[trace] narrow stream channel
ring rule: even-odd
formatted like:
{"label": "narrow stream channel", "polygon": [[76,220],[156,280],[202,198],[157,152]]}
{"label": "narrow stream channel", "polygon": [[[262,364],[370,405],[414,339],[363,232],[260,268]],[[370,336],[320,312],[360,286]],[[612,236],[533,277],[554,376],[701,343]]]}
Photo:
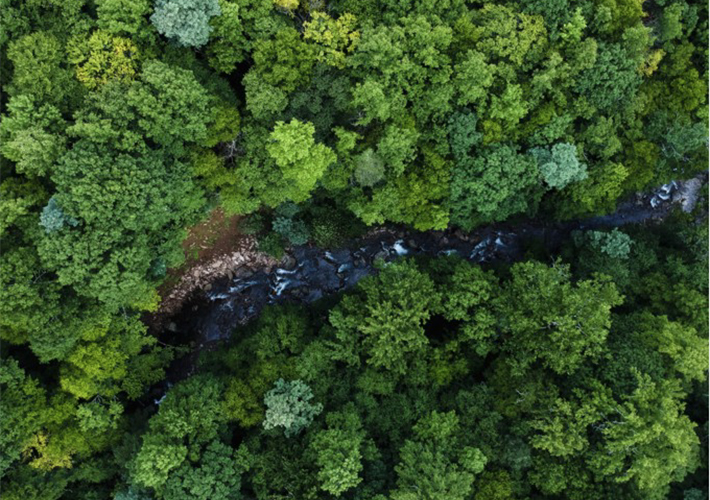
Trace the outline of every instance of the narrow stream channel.
{"label": "narrow stream channel", "polygon": [[351,287],[364,277],[375,272],[375,260],[389,262],[403,256],[456,254],[467,260],[478,263],[511,262],[522,258],[531,241],[542,243],[554,255],[573,230],[616,227],[662,219],[677,205],[686,210],[691,208],[708,173],[704,173],[694,179],[667,184],[649,193],[636,195],[635,199],[619,204],[617,211],[610,215],[562,223],[544,223],[533,221],[506,223],[483,227],[466,234],[457,230],[418,232],[396,227],[380,228],[343,248],[327,250],[311,246],[298,246],[291,249],[277,267],[259,269],[241,268],[230,278],[221,278],[211,283],[208,291],[200,290],[168,324],[168,330],[173,334],[193,339],[197,342],[196,349],[227,339],[237,326],[245,324],[256,317],[265,305],[288,302],[309,303]]}

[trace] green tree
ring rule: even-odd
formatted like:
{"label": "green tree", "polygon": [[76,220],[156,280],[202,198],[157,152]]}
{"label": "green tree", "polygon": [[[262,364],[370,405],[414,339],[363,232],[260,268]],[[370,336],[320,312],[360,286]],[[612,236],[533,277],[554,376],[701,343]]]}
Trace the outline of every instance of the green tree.
{"label": "green tree", "polygon": [[289,123],[277,122],[270,136],[270,141],[267,147],[267,151],[276,164],[282,177],[281,181],[268,198],[266,202],[272,206],[278,205],[270,200],[304,202],[329,165],[336,161],[336,154],[326,146],[316,143],[313,137],[315,129],[311,123],[303,123],[293,118]]}
{"label": "green tree", "polygon": [[440,298],[430,278],[418,270],[412,261],[403,261],[388,265],[375,277],[367,277],[360,282],[358,294],[345,297],[338,306],[330,312],[329,318],[339,344],[337,355],[349,363],[358,363],[362,354],[368,364],[402,374],[406,372],[408,361],[423,350],[428,343],[423,326],[439,304]]}
{"label": "green tree", "polygon": [[392,500],[432,500],[436,499],[449,500],[462,500],[468,497],[473,490],[472,486],[476,476],[482,472],[487,462],[487,458],[478,448],[458,445],[459,420],[455,412],[441,413],[434,411],[419,421],[413,428],[415,436],[413,440],[407,440],[400,451],[400,462],[395,468],[397,475],[397,489],[391,493]]}
{"label": "green tree", "polygon": [[48,174],[56,161],[66,150],[66,139],[62,131],[66,126],[59,109],[50,104],[43,104],[39,98],[33,98],[27,95],[21,95],[16,97],[12,97],[7,104],[8,114],[4,115],[0,127],[0,153],[6,158],[15,162],[15,168],[17,172],[31,178]]}
{"label": "green tree", "polygon": [[0,460],[0,477],[2,477],[15,461],[21,458],[21,454],[26,450],[33,436],[41,430],[47,417],[46,398],[45,392],[35,379],[26,375],[15,359],[4,359],[0,371],[0,384],[3,396],[0,402],[0,409],[3,416],[0,423],[0,445],[3,450]]}
{"label": "green tree", "polygon": [[96,0],[96,7],[98,19],[97,21],[99,28],[113,34],[118,35],[126,34],[131,35],[145,34],[149,29],[146,17],[150,10],[150,5],[149,0]]}
{"label": "green tree", "polygon": [[10,95],[27,95],[33,97],[41,105],[52,104],[64,110],[81,98],[82,94],[67,63],[66,56],[63,43],[55,36],[47,32],[38,31],[12,41],[7,48],[7,57],[13,64],[12,79],[5,89]]}
{"label": "green tree", "polygon": [[189,180],[187,169],[177,163],[169,172],[166,159],[156,152],[147,152],[139,159],[123,153],[119,154],[80,140],[59,164],[53,177],[58,191],[55,199],[66,215],[80,222],[76,227],[65,226],[62,230],[43,235],[38,248],[44,264],[49,268],[56,270],[60,283],[73,286],[81,295],[98,299],[112,307],[150,301],[154,293],[147,273],[157,250],[170,262],[176,262],[175,250],[182,233],[182,225],[193,217],[200,205],[199,194]]}
{"label": "green tree", "polygon": [[590,244],[601,252],[613,258],[622,259],[628,258],[633,242],[630,236],[616,228],[609,232],[589,231],[585,234]]}
{"label": "green tree", "polygon": [[309,446],[315,455],[315,461],[319,468],[317,476],[321,484],[321,489],[337,497],[361,483],[362,457],[360,449],[363,445],[364,435],[360,419],[352,407],[343,412],[326,414],[328,428],[317,433]]}
{"label": "green tree", "polygon": [[620,304],[622,299],[613,283],[602,277],[572,284],[569,267],[558,263],[551,267],[538,262],[527,262],[514,265],[511,269],[512,276],[510,281],[504,285],[504,291],[499,302],[500,328],[510,336],[505,342],[503,349],[510,354],[510,361],[517,371],[522,372],[537,361],[541,361],[544,366],[559,374],[569,374],[579,367],[586,358],[598,356],[603,350],[610,325],[610,309]]}
{"label": "green tree", "polygon": [[113,36],[107,32],[97,30],[87,39],[77,37],[68,48],[68,57],[70,62],[76,66],[76,77],[84,85],[92,91],[109,81],[114,80],[126,82],[131,80],[136,75],[139,59],[139,50],[131,40],[123,37]]}
{"label": "green tree", "polygon": [[207,48],[209,65],[218,71],[226,73],[232,72],[235,68],[237,63],[243,61],[248,54],[248,50],[251,46],[246,34],[243,19],[243,8],[240,3],[226,0],[219,0],[220,15],[210,20],[213,30],[210,37],[210,42]]}
{"label": "green tree", "polygon": [[299,380],[287,382],[280,378],[275,384],[274,388],[265,395],[264,400],[266,411],[263,426],[267,430],[275,428],[283,428],[285,437],[291,437],[297,435],[303,430],[308,427],[315,417],[320,414],[323,408],[321,403],[312,404],[313,394],[310,388],[303,382]]}
{"label": "green tree", "polygon": [[680,480],[691,470],[695,468],[698,450],[698,438],[693,429],[695,425],[683,414],[684,404],[680,401],[678,385],[670,379],[658,384],[651,381],[650,377],[639,374],[637,389],[621,403],[613,420],[619,424],[606,426],[601,432],[603,439],[599,444],[599,451],[590,457],[589,464],[596,472],[619,482],[633,481],[641,492],[660,498],[667,490],[670,482]]}
{"label": "green tree", "polygon": [[385,168],[384,163],[378,154],[373,151],[371,147],[356,157],[354,175],[355,179],[361,186],[370,187],[376,184],[384,178],[385,172]]}
{"label": "green tree", "polygon": [[215,440],[208,444],[202,453],[198,466],[185,463],[170,474],[161,497],[167,500],[181,500],[187,498],[198,500],[238,500],[242,498],[241,490],[241,476],[249,467],[248,458],[245,448],[240,448],[236,451],[229,446]]}
{"label": "green tree", "polygon": [[581,94],[587,97],[592,104],[602,111],[610,111],[614,106],[621,107],[628,105],[641,82],[641,79],[637,71],[637,63],[619,44],[599,43],[599,55],[595,65],[582,73],[577,84],[577,88]]}
{"label": "green tree", "polygon": [[212,29],[209,22],[212,17],[220,15],[220,7],[217,0],[157,0],[154,9],[154,13],[150,16],[151,21],[158,31],[169,39],[182,46],[191,47],[201,47],[207,43]]}
{"label": "green tree", "polygon": [[573,145],[565,143],[557,143],[548,150],[544,148],[533,148],[530,152],[537,161],[540,171],[544,180],[547,185],[554,189],[562,189],[572,182],[578,182],[587,178],[586,165],[578,161],[576,148]]}
{"label": "green tree", "polygon": [[537,164],[532,158],[518,153],[515,147],[504,145],[488,146],[474,157],[470,156],[457,163],[452,173],[450,201],[452,222],[468,230],[479,224],[501,220],[526,210],[534,199],[534,188],[539,185]]}
{"label": "green tree", "polygon": [[355,29],[357,20],[352,14],[344,14],[336,20],[324,12],[314,11],[310,20],[304,23],[304,39],[318,45],[317,59],[327,64],[341,69],[345,68],[345,59],[348,54],[353,52],[361,34]]}
{"label": "green tree", "polygon": [[[136,485],[162,490],[172,471],[179,468],[188,456],[199,456],[200,447],[213,441],[217,436],[220,425],[224,420],[220,407],[221,385],[213,376],[196,376],[177,384],[169,390],[157,413],[150,419],[148,430],[143,436],[141,445],[131,464],[132,477]],[[198,471],[196,479],[201,475]]]}

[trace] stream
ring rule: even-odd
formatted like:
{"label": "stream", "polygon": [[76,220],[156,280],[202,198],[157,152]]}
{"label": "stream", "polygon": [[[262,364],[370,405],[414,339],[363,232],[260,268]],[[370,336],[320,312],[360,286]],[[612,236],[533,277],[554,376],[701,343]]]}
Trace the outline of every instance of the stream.
{"label": "stream", "polygon": [[705,172],[692,179],[669,183],[651,192],[637,195],[631,200],[619,204],[615,213],[605,216],[560,223],[544,223],[532,220],[497,224],[480,228],[468,233],[457,230],[418,232],[400,227],[379,228],[342,248],[326,250],[308,245],[292,247],[278,265],[259,268],[241,267],[230,277],[219,278],[197,293],[167,325],[168,334],[185,336],[196,341],[198,351],[229,337],[237,326],[246,324],[257,316],[265,305],[283,303],[309,303],[352,287],[364,277],[375,272],[375,260],[389,262],[401,257],[425,254],[430,256],[455,254],[475,263],[511,262],[522,259],[530,241],[539,240],[553,254],[566,239],[571,231],[614,227],[663,219],[677,206],[688,212],[692,210],[707,176]]}

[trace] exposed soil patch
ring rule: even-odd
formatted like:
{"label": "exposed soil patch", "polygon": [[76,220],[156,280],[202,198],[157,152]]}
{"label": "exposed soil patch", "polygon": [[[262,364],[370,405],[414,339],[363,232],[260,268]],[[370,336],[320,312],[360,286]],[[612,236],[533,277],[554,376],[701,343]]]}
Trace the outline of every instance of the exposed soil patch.
{"label": "exposed soil patch", "polygon": [[200,263],[204,263],[222,255],[232,252],[239,243],[240,236],[239,227],[240,215],[227,216],[222,209],[218,207],[211,212],[207,220],[190,228],[187,237],[182,244],[186,260],[182,266],[169,270],[166,285],[172,280],[176,283],[186,270]]}
{"label": "exposed soil patch", "polygon": [[166,319],[179,311],[197,290],[208,291],[211,287],[211,282],[222,277],[232,278],[241,268],[250,267],[268,268],[276,263],[270,257],[257,251],[257,243],[254,237],[241,234],[239,228],[240,215],[227,216],[221,208],[215,208],[207,220],[190,228],[187,237],[182,244],[186,260],[180,267],[169,269],[165,280],[158,290],[161,300],[159,310],[143,319],[152,328],[158,330],[165,328]]}

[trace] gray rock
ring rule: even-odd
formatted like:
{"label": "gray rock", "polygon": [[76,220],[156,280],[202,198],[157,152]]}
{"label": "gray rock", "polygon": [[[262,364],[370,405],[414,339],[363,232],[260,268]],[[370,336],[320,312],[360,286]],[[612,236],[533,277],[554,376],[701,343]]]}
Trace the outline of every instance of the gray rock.
{"label": "gray rock", "polygon": [[282,268],[288,270],[292,270],[296,267],[297,263],[296,259],[292,256],[288,254],[285,254],[281,260],[280,264]]}
{"label": "gray rock", "polygon": [[374,254],[373,259],[374,260],[381,259],[386,260],[389,256],[389,252],[385,250],[381,250]]}
{"label": "gray rock", "polygon": [[253,276],[254,272],[250,269],[244,266],[237,268],[234,272],[234,278],[241,279],[249,278],[249,277]]}

